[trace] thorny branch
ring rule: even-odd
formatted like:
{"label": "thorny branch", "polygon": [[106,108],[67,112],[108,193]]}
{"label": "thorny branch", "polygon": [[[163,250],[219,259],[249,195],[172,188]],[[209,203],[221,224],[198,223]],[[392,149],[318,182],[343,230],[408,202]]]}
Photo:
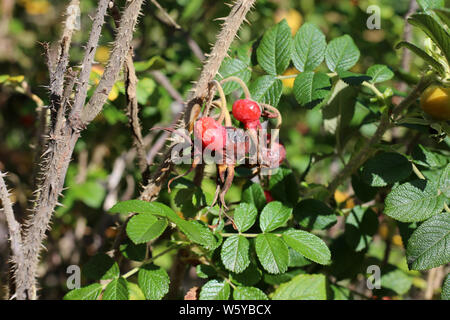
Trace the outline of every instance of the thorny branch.
{"label": "thorny branch", "polygon": [[[19,279],[22,275],[21,274],[25,265],[25,262],[23,252],[23,245],[21,231],[21,227],[15,218],[9,193],[7,187],[3,178],[7,175],[1,172],[0,173],[0,198],[6,218],[7,226],[8,226],[12,255],[12,259],[14,271],[14,275],[16,280],[16,287]],[[16,298],[22,300],[26,298],[22,293],[18,293]],[[18,292],[22,292],[19,289]]]}
{"label": "thorny branch", "polygon": [[[227,55],[230,46],[243,22],[247,20],[245,17],[255,2],[255,0],[237,0],[234,4],[229,15],[224,19],[224,23],[210,54],[203,68],[199,79],[191,93],[184,114],[184,118],[180,126],[190,131],[192,130],[192,124],[196,119],[200,112],[201,105],[207,97],[208,93],[208,85],[215,77],[221,65],[223,60]],[[163,156],[163,161],[151,178],[141,194],[140,199],[147,201],[153,201],[159,193],[163,184],[167,179],[172,168],[172,164],[170,159],[171,153],[171,147]]]}
{"label": "thorny branch", "polygon": [[[39,256],[48,226],[54,210],[58,203],[58,199],[63,189],[66,172],[72,156],[75,145],[79,138],[82,130],[100,112],[113,85],[116,81],[130,47],[133,33],[143,2],[143,0],[128,1],[122,15],[121,24],[118,30],[109,62],[94,94],[84,108],[89,77],[94,57],[104,20],[110,0],[100,0],[93,21],[92,28],[82,65],[80,75],[75,81],[69,81],[66,87],[69,91],[64,91],[64,77],[68,70],[63,55],[56,64],[50,63],[51,80],[58,78],[51,74],[62,74],[62,85],[55,89],[57,93],[64,94],[68,106],[72,87],[77,83],[73,109],[67,120],[65,106],[56,108],[56,116],[49,133],[47,146],[39,165],[41,169],[41,180],[35,196],[35,200],[31,216],[26,220],[23,241],[23,249],[24,259],[28,263],[16,272],[21,275],[16,278],[16,298],[21,299],[36,299],[36,272],[39,261]],[[74,18],[70,16],[66,19],[66,26],[70,26],[68,20]],[[63,70],[52,69],[55,65]],[[70,3],[78,5],[78,0]],[[64,47],[71,45],[69,41]],[[76,8],[70,12],[77,12]]]}

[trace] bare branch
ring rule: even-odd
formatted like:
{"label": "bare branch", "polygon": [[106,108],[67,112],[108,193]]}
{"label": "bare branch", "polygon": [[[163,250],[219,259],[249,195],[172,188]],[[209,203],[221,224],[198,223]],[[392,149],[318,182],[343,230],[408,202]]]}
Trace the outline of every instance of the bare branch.
{"label": "bare branch", "polygon": [[[75,122],[67,122],[63,114],[62,121],[56,125],[49,137],[48,149],[44,152],[41,163],[42,181],[36,192],[36,199],[32,210],[33,214],[26,223],[26,229],[24,237],[24,258],[27,262],[23,286],[19,294],[24,295],[29,299],[36,299],[36,286],[35,282],[36,272],[39,261],[39,254],[42,248],[42,243],[54,210],[58,203],[58,199],[63,189],[65,178],[75,145],[80,136],[80,129],[84,126],[77,126],[87,124],[91,120],[78,122],[75,112],[72,118]],[[86,110],[86,117],[81,119],[92,119],[101,109],[107,97],[112,86],[116,80],[126,54],[129,49],[133,32],[143,0],[128,1],[127,6],[122,16],[122,23],[117,34],[113,52],[99,86],[87,107],[83,109],[82,116]],[[90,64],[89,52],[95,49],[94,45],[87,48],[87,65]],[[103,21],[104,17],[103,11],[98,9],[96,18]],[[99,7],[105,3],[110,3],[103,0],[99,3]],[[98,21],[94,20],[94,25],[103,25]],[[86,72],[90,67],[81,71]],[[98,31],[93,29],[93,33]]]}
{"label": "bare branch", "polygon": [[81,113],[81,111],[86,99],[90,76],[95,55],[104,22],[104,18],[106,14],[110,0],[100,0],[97,9],[90,34],[82,64],[78,82],[77,90],[72,110],[69,119],[75,126],[79,126],[79,120]]}
{"label": "bare branch", "polygon": [[92,121],[98,114],[101,110],[118,76],[130,48],[133,32],[144,0],[132,0],[134,1],[129,1],[121,19],[116,38],[108,64],[94,93],[87,104],[83,109],[81,115],[81,120],[83,125],[86,125]]}

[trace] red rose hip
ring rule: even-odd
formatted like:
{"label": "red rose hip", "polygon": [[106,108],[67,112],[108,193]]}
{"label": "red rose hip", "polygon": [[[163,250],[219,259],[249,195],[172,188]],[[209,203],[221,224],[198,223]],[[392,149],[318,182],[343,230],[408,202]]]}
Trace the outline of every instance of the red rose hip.
{"label": "red rose hip", "polygon": [[202,146],[204,149],[208,149],[216,151],[222,150],[225,148],[226,138],[226,129],[214,119],[209,117],[203,117],[196,121],[194,128],[194,136],[202,141]]}
{"label": "red rose hip", "polygon": [[261,116],[261,109],[256,102],[249,99],[242,99],[236,101],[233,105],[232,110],[233,116],[239,121],[243,123],[246,129],[254,129],[261,128],[261,125],[259,119]]}

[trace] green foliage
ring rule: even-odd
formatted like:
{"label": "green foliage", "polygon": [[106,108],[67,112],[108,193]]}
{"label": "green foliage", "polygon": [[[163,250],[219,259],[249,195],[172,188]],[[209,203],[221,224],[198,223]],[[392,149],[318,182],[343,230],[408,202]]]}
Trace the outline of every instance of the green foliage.
{"label": "green foliage", "polygon": [[393,188],[393,189],[386,199],[385,203],[386,205],[385,211],[386,215],[403,222],[416,222],[423,221],[440,212],[444,209],[445,197],[443,194],[439,194],[437,184],[429,181],[421,180],[415,180]]}
{"label": "green foliage", "polygon": [[283,233],[283,238],[288,245],[305,257],[317,263],[322,264],[330,264],[331,255],[330,251],[324,242],[318,237],[310,233],[300,230],[295,230],[291,229]]}
{"label": "green foliage", "polygon": [[224,241],[221,251],[221,258],[225,268],[233,272],[237,273],[241,273],[247,268],[250,263],[249,254],[249,250],[250,244],[248,240],[244,237],[240,235],[233,235]]}
{"label": "green foliage", "polygon": [[[366,32],[366,0],[351,6],[347,1],[287,1],[282,7],[273,1],[257,2],[249,23],[243,25],[214,79],[220,81],[234,75],[248,85],[252,100],[278,108],[283,118],[279,139],[287,151],[286,161],[269,176],[260,175],[256,166],[240,166],[225,200],[228,207],[211,206],[218,181],[213,179],[214,166],[206,165],[202,184],[193,183],[191,174],[173,183],[170,195],[163,180],[155,201],[129,200],[119,202],[108,209],[117,199],[137,198],[146,177],[134,161],[133,138],[127,127],[125,82],[116,82],[106,106],[78,142],[65,182],[66,190],[49,238],[48,269],[55,273],[68,262],[67,240],[74,236],[83,276],[83,287],[67,292],[63,299],[96,300],[138,300],[167,298],[172,271],[179,267],[195,267],[197,277],[203,280],[199,296],[201,300],[333,299],[344,300],[365,297],[356,291],[364,286],[367,265],[380,265],[382,289],[368,294],[406,299],[414,298],[422,288],[425,275],[422,271],[449,263],[450,139],[448,122],[430,118],[420,110],[420,93],[412,89],[422,79],[443,87],[449,87],[450,36],[449,31],[450,11],[443,0],[417,0],[421,10],[407,20],[413,27],[414,44],[402,39],[408,2],[381,3],[383,32]],[[170,84],[183,97],[188,97],[193,83],[198,80],[201,67],[201,51],[207,57],[219,26],[215,19],[230,12],[220,1],[178,0],[165,3],[164,7],[182,28],[170,30],[152,16],[143,16],[133,41],[140,121],[147,151],[158,145],[161,134],[150,128],[170,125],[180,111],[172,90],[161,84],[156,70],[167,76]],[[48,72],[36,42],[57,41],[61,24],[49,25],[45,20],[64,10],[63,3],[53,2],[50,15],[31,15],[27,5],[18,4],[3,36],[7,43],[18,44],[12,53],[0,48],[0,61],[5,69],[0,76],[0,90],[5,110],[0,116],[0,167],[15,172],[14,181],[18,209],[25,207],[23,193],[33,184],[30,160],[35,156],[39,98],[44,106],[50,105],[45,83]],[[88,32],[75,32],[71,55],[70,65],[75,71],[83,58],[82,46],[87,42]],[[231,81],[223,85],[229,108],[243,92],[238,83]],[[91,96],[106,64],[96,57],[87,100]],[[82,1],[82,17],[94,12],[96,1]],[[100,50],[108,49],[114,33],[102,32]],[[400,49],[413,52],[412,60],[406,72]],[[442,299],[450,299],[448,275],[442,286]],[[150,175],[155,172],[162,158],[158,153],[150,167]],[[405,97],[410,103],[398,112],[397,106]],[[47,294],[51,281],[42,280],[43,293]],[[215,94],[202,101],[202,107],[218,98]],[[82,18],[82,28],[87,31],[91,20]],[[269,119],[262,126],[274,127],[277,119]],[[61,259],[53,259],[54,250],[61,251]],[[100,246],[108,254],[91,252]],[[115,180],[122,169],[123,179]],[[186,292],[177,292],[180,299]]]}
{"label": "green foliage", "polygon": [[388,153],[382,153],[368,160],[364,166],[362,172],[362,178],[365,183],[373,187],[382,187],[402,181],[409,177],[412,172],[412,167],[408,160],[400,154],[387,152]]}
{"label": "green foliage", "polygon": [[199,298],[201,300],[228,300],[228,299],[230,295],[230,287],[228,283],[224,281],[220,282],[216,280],[211,280],[206,283],[202,288]]}
{"label": "green foliage", "polygon": [[275,292],[272,298],[274,300],[326,300],[327,296],[326,287],[326,279],[324,275],[304,275],[302,274],[297,276],[290,281],[281,285]]}
{"label": "green foliage", "polygon": [[406,256],[411,269],[418,270],[424,270],[429,269],[448,263],[450,260],[450,249],[448,245],[450,238],[450,213],[442,213],[434,216],[419,226],[410,237],[408,242]]}
{"label": "green foliage", "polygon": [[296,68],[301,72],[308,71],[313,71],[323,62],[325,55],[325,51],[327,46],[325,36],[320,29],[319,29],[314,25],[310,23],[305,23],[295,35],[294,44],[294,50],[292,56],[292,60]]}
{"label": "green foliage", "polygon": [[333,72],[349,70],[351,68],[357,63],[360,57],[360,52],[353,39],[349,35],[345,35],[334,39],[328,44],[325,54],[325,58],[328,68]]}
{"label": "green foliage", "polygon": [[233,290],[233,299],[236,300],[268,300],[268,298],[264,292],[257,288],[253,287],[237,287],[237,288]]}
{"label": "green foliage", "polygon": [[170,280],[168,275],[166,271],[153,265],[145,265],[139,268],[138,279],[138,283],[147,300],[160,300],[168,293]]}
{"label": "green foliage", "polygon": [[288,247],[284,241],[281,238],[274,234],[266,233],[268,234],[260,234],[256,237],[255,244],[256,253],[261,264],[266,271],[273,274],[285,273],[288,267],[289,259],[289,252]]}
{"label": "green foliage", "polygon": [[274,75],[282,74],[286,69],[290,62],[292,50],[292,42],[291,31],[285,19],[283,21],[266,31],[257,50],[257,57],[259,65],[269,74]]}
{"label": "green foliage", "polygon": [[67,293],[64,297],[64,300],[97,300],[102,291],[102,287],[101,285],[97,283],[93,283],[93,284],[77,289],[72,290]]}
{"label": "green foliage", "polygon": [[105,300],[129,300],[129,291],[128,287],[127,282],[126,280],[122,278],[118,278],[111,281],[106,287],[103,294],[102,299]]}

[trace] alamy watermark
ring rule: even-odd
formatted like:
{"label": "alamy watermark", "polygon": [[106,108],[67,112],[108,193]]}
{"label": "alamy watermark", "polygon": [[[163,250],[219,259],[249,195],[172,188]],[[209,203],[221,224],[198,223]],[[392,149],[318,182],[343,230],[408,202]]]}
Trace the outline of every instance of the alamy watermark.
{"label": "alamy watermark", "polygon": [[370,30],[380,30],[381,28],[381,9],[379,6],[375,5],[371,5],[367,8],[366,12],[370,15],[368,19],[367,20],[367,28]]}

